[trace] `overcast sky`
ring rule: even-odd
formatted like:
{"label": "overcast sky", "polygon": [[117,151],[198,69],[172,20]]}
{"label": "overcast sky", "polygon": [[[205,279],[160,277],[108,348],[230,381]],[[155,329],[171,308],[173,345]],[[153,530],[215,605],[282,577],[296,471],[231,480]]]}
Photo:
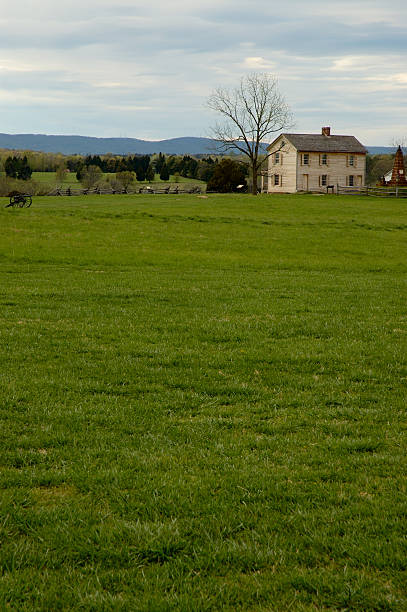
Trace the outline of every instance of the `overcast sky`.
{"label": "overcast sky", "polygon": [[366,145],[389,145],[392,139],[407,135],[407,0],[378,1],[374,0],[318,0],[274,2],[270,0],[156,0],[149,2],[137,0],[73,0],[63,3],[46,0],[2,0],[0,16],[0,133],[77,134],[95,136],[123,136],[158,140],[181,136],[207,136],[209,126],[215,122],[215,116],[204,106],[208,95],[218,86],[233,87],[247,71],[269,72],[278,77],[279,87],[293,111],[296,132],[319,132],[322,125],[331,125],[334,134],[354,134]]}

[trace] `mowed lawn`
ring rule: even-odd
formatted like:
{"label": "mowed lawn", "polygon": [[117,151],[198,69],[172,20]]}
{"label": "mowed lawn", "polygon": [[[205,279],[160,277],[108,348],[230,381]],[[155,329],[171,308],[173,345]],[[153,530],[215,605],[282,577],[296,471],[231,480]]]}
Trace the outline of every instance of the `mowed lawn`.
{"label": "mowed lawn", "polygon": [[36,197],[30,209],[1,208],[0,283],[0,488],[0,608],[13,610],[250,611],[407,610],[406,388],[407,383],[407,202],[348,196],[138,196]]}

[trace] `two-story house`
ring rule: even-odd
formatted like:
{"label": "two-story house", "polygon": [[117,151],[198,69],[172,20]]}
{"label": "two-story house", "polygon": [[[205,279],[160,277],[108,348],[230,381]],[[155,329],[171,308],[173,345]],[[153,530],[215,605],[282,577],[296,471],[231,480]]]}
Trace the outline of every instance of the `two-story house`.
{"label": "two-story house", "polygon": [[321,134],[282,134],[268,147],[268,151],[273,153],[268,160],[268,170],[262,174],[262,191],[270,193],[282,193],[304,191],[316,191],[327,192],[327,187],[331,186],[336,190],[337,185],[344,186],[365,186],[366,149],[354,136],[332,135],[329,127],[324,127]]}

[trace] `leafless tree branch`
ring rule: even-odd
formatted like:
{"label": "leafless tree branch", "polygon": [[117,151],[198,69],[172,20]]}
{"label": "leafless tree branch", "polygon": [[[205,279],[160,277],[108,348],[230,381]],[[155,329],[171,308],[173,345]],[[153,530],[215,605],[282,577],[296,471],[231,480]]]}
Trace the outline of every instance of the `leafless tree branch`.
{"label": "leafless tree branch", "polygon": [[221,152],[236,151],[247,157],[251,169],[253,181],[252,193],[257,194],[257,178],[260,167],[269,156],[276,152],[268,152],[265,156],[261,155],[261,144],[272,135],[292,126],[292,114],[284,98],[278,90],[276,78],[266,73],[252,73],[241,78],[239,86],[231,90],[220,88],[216,89],[208,99],[207,106],[221,116],[223,121],[214,125],[211,130],[213,138],[218,142]]}
{"label": "leafless tree branch", "polygon": [[396,138],[392,138],[391,142],[390,143],[392,147],[393,145],[396,149],[400,146],[404,153],[405,152],[407,148],[407,138],[405,137],[398,137]]}

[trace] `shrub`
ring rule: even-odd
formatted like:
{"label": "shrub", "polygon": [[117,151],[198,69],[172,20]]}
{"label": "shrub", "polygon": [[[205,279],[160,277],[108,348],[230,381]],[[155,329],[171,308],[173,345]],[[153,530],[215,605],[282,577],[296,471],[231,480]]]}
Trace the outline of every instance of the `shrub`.
{"label": "shrub", "polygon": [[226,158],[216,165],[212,176],[208,182],[207,187],[207,191],[214,191],[224,193],[237,191],[238,185],[245,185],[245,171],[241,164],[235,161]]}
{"label": "shrub", "polygon": [[37,195],[47,195],[53,188],[53,186],[49,184],[32,180],[27,180],[27,181],[1,176],[0,179],[0,196],[4,197],[8,197],[13,191],[24,194]]}
{"label": "shrub", "polygon": [[136,176],[134,172],[130,171],[122,171],[116,173],[116,181],[121,184],[122,188],[124,188],[127,192],[127,188],[133,183],[136,178]]}
{"label": "shrub", "polygon": [[85,189],[91,189],[97,185],[101,182],[103,177],[103,173],[99,166],[90,165],[81,175],[80,182]]}

